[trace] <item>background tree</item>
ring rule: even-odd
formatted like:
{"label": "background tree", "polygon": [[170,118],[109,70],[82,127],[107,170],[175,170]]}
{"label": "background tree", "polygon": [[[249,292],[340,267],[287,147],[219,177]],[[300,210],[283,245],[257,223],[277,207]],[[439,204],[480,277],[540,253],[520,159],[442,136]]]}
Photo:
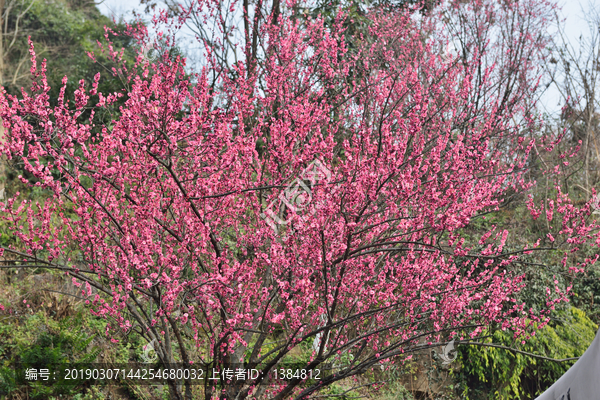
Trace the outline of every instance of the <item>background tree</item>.
{"label": "background tree", "polygon": [[[530,193],[542,206],[541,210],[551,214],[556,206],[556,193],[569,193],[576,204],[594,203],[591,210],[595,212],[594,187],[597,182],[597,155],[594,149],[594,138],[597,132],[594,120],[597,106],[596,94],[597,72],[594,66],[598,52],[597,43],[598,27],[593,6],[585,12],[590,27],[589,34],[581,36],[578,43],[568,41],[564,29],[564,21],[559,18],[558,10],[553,19],[558,31],[547,48],[547,55],[543,60],[545,75],[542,82],[559,96],[559,101],[564,107],[558,116],[540,108],[546,122],[543,131],[565,136],[552,152],[544,146],[536,146],[531,155],[528,172],[530,178],[538,183]],[[527,288],[520,293],[519,298],[525,301],[528,307],[537,308],[544,305],[545,287],[555,282],[562,288],[571,287],[569,302],[558,305],[550,317],[549,325],[538,332],[535,339],[521,345],[502,332],[488,332],[494,337],[486,340],[488,344],[495,343],[529,352],[564,359],[579,356],[596,333],[598,321],[598,265],[589,265],[583,273],[575,273],[582,261],[597,258],[598,252],[593,248],[587,248],[576,257],[566,260],[563,253],[557,250],[531,255],[527,261],[529,266],[522,265],[526,274]],[[523,354],[490,347],[485,350],[463,347],[460,351],[465,362],[459,380],[464,380],[465,393],[474,398],[534,398],[560,377],[575,360],[563,363],[552,363]],[[562,229],[561,225],[546,218],[526,221],[522,216],[527,213],[514,196],[511,204],[502,211],[488,216],[495,224],[519,231],[522,243],[541,238],[540,247],[556,247],[556,233]],[[555,174],[547,174],[548,170],[554,170]],[[571,267],[567,272],[562,265]],[[543,263],[546,267],[538,268]]]}
{"label": "background tree", "polygon": [[[98,72],[103,78],[99,88],[106,91],[127,89],[122,77],[113,76],[111,62],[98,49],[98,41],[105,41],[105,26],[117,31],[126,29],[124,24],[117,25],[99,12],[94,3],[75,1],[63,1],[53,2],[41,0],[23,1],[9,0],[3,9],[2,63],[1,74],[4,77],[0,84],[11,94],[21,94],[21,87],[30,87],[31,75],[28,67],[30,60],[28,38],[34,43],[39,55],[48,59],[48,72],[47,77],[51,86],[50,101],[55,104],[63,76],[78,77],[67,81],[67,96],[72,99],[72,93],[77,89],[79,80],[84,79],[89,86]],[[3,184],[10,193],[30,191],[14,179],[21,173],[27,178],[31,177],[27,171],[23,171],[18,165],[14,165],[19,172],[7,171],[7,176],[3,177]],[[134,41],[130,36],[122,35],[113,38],[115,45],[126,49],[125,56],[132,61]],[[87,54],[91,51],[97,52],[95,61]],[[100,119],[104,118],[107,114],[102,113],[95,116]]]}
{"label": "background tree", "polygon": [[[29,53],[28,36],[32,40],[39,54],[49,60],[49,78],[53,86],[58,86],[65,75],[81,77],[91,82],[96,72],[103,72],[103,86],[113,81],[112,73],[105,74],[100,64],[94,62],[87,56],[87,52],[97,49],[97,41],[104,39],[105,32],[104,25],[119,31],[125,28],[124,24],[117,26],[109,19],[101,14],[93,3],[77,1],[66,1],[52,2],[40,0],[25,1],[15,0],[4,0],[2,48],[2,85],[11,93],[20,93],[21,87],[30,85],[30,75],[28,66],[30,58]],[[114,37],[115,45],[121,47],[130,47],[131,38],[124,36]],[[69,87],[71,93],[78,85],[73,82]],[[52,97],[57,98],[58,91]]]}
{"label": "background tree", "polygon": [[574,145],[580,143],[581,150],[577,158],[567,167],[571,171],[582,170],[579,174],[565,173],[563,180],[563,186],[581,193],[583,199],[592,199],[594,188],[599,185],[598,164],[600,160],[600,150],[598,146],[599,120],[598,110],[600,103],[598,96],[598,88],[600,84],[600,68],[599,64],[600,50],[600,13],[590,6],[586,13],[586,21],[589,27],[589,34],[580,37],[578,43],[571,43],[565,34],[563,26],[557,20],[558,34],[552,46],[546,65],[550,82],[560,96],[560,102],[564,105],[560,116],[559,127],[566,130],[568,137]]}
{"label": "background tree", "polygon": [[[33,1],[28,2],[17,0],[0,0],[0,11],[2,26],[0,33],[0,84],[3,84],[8,71],[6,70],[12,55],[13,56],[12,52],[19,37],[23,35],[22,19],[33,5]],[[19,68],[26,60],[17,59],[12,61],[17,63],[12,79],[15,83],[19,76]]]}

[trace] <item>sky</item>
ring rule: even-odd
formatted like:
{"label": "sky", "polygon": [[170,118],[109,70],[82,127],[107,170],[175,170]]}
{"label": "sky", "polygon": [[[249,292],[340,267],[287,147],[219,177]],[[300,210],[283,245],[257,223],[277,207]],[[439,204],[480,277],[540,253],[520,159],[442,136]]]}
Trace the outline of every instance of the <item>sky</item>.
{"label": "sky", "polygon": [[105,0],[100,2],[98,6],[99,10],[105,15],[112,18],[119,19],[119,17],[124,16],[130,15],[131,11],[136,10],[136,9],[143,13],[143,8],[139,4],[139,0]]}
{"label": "sky", "polygon": [[[565,32],[569,40],[574,44],[582,34],[584,37],[588,34],[589,29],[584,19],[585,11],[594,6],[592,0],[558,0],[558,4],[561,9],[562,16],[565,18]],[[106,15],[117,20],[123,17],[126,19],[130,19],[134,10],[143,15],[144,7],[139,5],[139,0],[104,0],[98,6],[101,12]],[[541,106],[547,113],[554,114],[560,111],[561,103],[560,97],[556,89],[550,87],[544,94],[541,99]]]}
{"label": "sky", "polygon": [[[556,2],[562,8],[561,12],[565,20],[565,33],[568,40],[578,48],[577,45],[580,36],[587,37],[589,34],[589,27],[585,20],[585,12],[596,6],[598,10],[599,4],[594,5],[594,1],[582,0],[564,0]],[[564,102],[560,98],[558,91],[551,86],[541,98],[541,105],[548,113],[553,114],[558,113]]]}

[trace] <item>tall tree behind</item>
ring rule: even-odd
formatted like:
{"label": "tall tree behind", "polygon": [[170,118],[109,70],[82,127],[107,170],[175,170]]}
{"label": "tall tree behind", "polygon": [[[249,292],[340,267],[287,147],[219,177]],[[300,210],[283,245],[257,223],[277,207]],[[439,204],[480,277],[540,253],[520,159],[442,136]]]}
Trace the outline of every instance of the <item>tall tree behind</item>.
{"label": "tall tree behind", "polygon": [[[54,89],[51,95],[51,101],[57,97],[62,78],[66,75],[71,77],[67,91],[77,88],[79,79],[84,79],[89,85],[93,80],[94,75],[99,72],[103,75],[101,81],[113,90],[121,88],[123,84],[118,77],[114,77],[106,59],[98,51],[97,41],[103,41],[105,33],[105,26],[118,32],[125,24],[116,24],[98,10],[94,2],[83,0],[0,0],[0,8],[2,15],[2,25],[0,45],[0,84],[10,93],[19,93],[23,86],[28,87],[30,82],[29,61],[30,60],[28,38],[32,40],[39,58],[47,58],[49,84]],[[117,47],[131,48],[132,38],[120,36],[113,39]],[[95,52],[96,62],[87,56],[87,52]]]}
{"label": "tall tree behind", "polygon": [[[125,23],[116,23],[100,13],[92,0],[0,0],[2,23],[0,41],[0,87],[10,94],[20,93],[22,87],[29,88],[31,84],[29,42],[30,38],[40,59],[47,59],[48,83],[50,87],[49,100],[51,104],[56,105],[63,77],[69,76],[66,91],[68,100],[74,101],[73,94],[79,85],[79,81],[83,79],[87,86],[91,85],[97,72],[101,74],[99,89],[110,92],[119,91],[126,93],[128,84],[112,72],[113,62],[101,52],[97,42],[105,42],[105,37],[111,30],[117,32],[124,30]],[[0,198],[5,187],[9,194],[18,190],[23,193],[24,188],[16,177],[21,174],[28,179],[33,178],[19,165],[12,165],[17,168],[4,172],[4,162],[0,162]],[[133,60],[133,39],[125,35],[118,36],[110,35],[115,48],[125,48],[125,59]],[[107,114],[102,113],[94,115],[97,120],[103,121]],[[94,53],[94,59],[88,56],[88,52]],[[121,101],[113,105],[118,109]]]}
{"label": "tall tree behind", "polygon": [[[17,39],[26,31],[23,26],[23,18],[33,5],[34,1],[16,0],[0,0],[0,12],[2,25],[0,31],[0,83],[4,84],[7,74],[7,67],[9,67],[9,57],[18,43]],[[23,65],[22,60],[15,60],[17,65]],[[13,79],[15,81],[16,75]],[[18,67],[17,74],[18,76]]]}
{"label": "tall tree behind", "polygon": [[552,47],[552,51],[548,60],[547,69],[551,82],[559,92],[563,106],[559,122],[560,128],[565,129],[571,141],[568,145],[581,143],[581,150],[577,159],[569,167],[565,166],[563,185],[566,190],[574,190],[587,200],[593,196],[592,188],[597,188],[600,181],[600,145],[599,141],[600,129],[600,98],[598,89],[600,89],[600,11],[591,7],[586,14],[585,19],[589,27],[589,34],[580,36],[578,43],[571,42],[566,35],[562,24],[558,24],[558,33]]}

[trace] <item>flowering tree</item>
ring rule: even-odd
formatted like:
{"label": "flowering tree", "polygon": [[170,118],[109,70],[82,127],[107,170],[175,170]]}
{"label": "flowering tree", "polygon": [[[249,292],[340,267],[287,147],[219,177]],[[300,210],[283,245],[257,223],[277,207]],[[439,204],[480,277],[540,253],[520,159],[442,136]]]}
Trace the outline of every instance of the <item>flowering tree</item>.
{"label": "flowering tree", "polygon": [[[470,245],[463,234],[471,222],[500,207],[506,194],[526,190],[532,183],[524,179],[535,138],[525,135],[539,123],[529,112],[527,92],[536,90],[529,63],[517,71],[512,63],[513,83],[481,58],[447,53],[443,34],[435,35],[439,19],[404,12],[391,14],[371,10],[370,25],[358,48],[350,52],[343,38],[344,14],[340,12],[332,29],[326,29],[321,19],[301,19],[291,3],[274,19],[268,16],[258,32],[257,47],[265,50],[260,59],[240,61],[229,67],[207,54],[209,67],[189,78],[183,59],[164,57],[152,65],[139,57],[136,66],[115,71],[129,78],[128,93],[98,93],[98,78],[89,92],[82,84],[75,94],[76,102],[49,108],[44,64],[38,69],[32,47],[34,86],[20,98],[0,95],[1,115],[7,135],[1,151],[36,177],[30,184],[51,190],[54,195],[41,204],[9,199],[1,214],[27,249],[3,248],[37,266],[65,270],[81,288],[94,314],[113,320],[112,331],[135,331],[154,343],[162,364],[180,362],[217,368],[257,368],[263,373],[247,381],[206,382],[205,398],[303,398],[328,385],[443,342],[477,337],[490,323],[525,335],[535,321],[545,323],[545,312],[533,313],[515,298],[524,285],[518,266],[524,253],[544,250],[538,244],[507,252],[511,232],[492,229]],[[573,251],[599,237],[596,224],[589,221],[589,204],[578,210],[562,195],[546,218],[562,216],[561,240]],[[515,16],[514,28],[528,33],[516,37],[525,41],[520,54],[535,57],[542,26],[530,22],[542,16],[539,2],[523,1],[485,7],[499,25],[515,14],[531,25],[523,26]],[[305,367],[310,370],[342,358],[347,362],[319,381],[304,381],[300,375],[278,386],[266,378],[297,346],[314,350]],[[125,95],[127,100],[113,121],[100,123],[93,114]],[[190,382],[170,381],[173,398],[191,398]],[[548,310],[566,295],[557,289],[548,292]],[[535,218],[541,213],[532,202],[528,204]],[[107,50],[118,61],[119,55],[110,45]]]}

